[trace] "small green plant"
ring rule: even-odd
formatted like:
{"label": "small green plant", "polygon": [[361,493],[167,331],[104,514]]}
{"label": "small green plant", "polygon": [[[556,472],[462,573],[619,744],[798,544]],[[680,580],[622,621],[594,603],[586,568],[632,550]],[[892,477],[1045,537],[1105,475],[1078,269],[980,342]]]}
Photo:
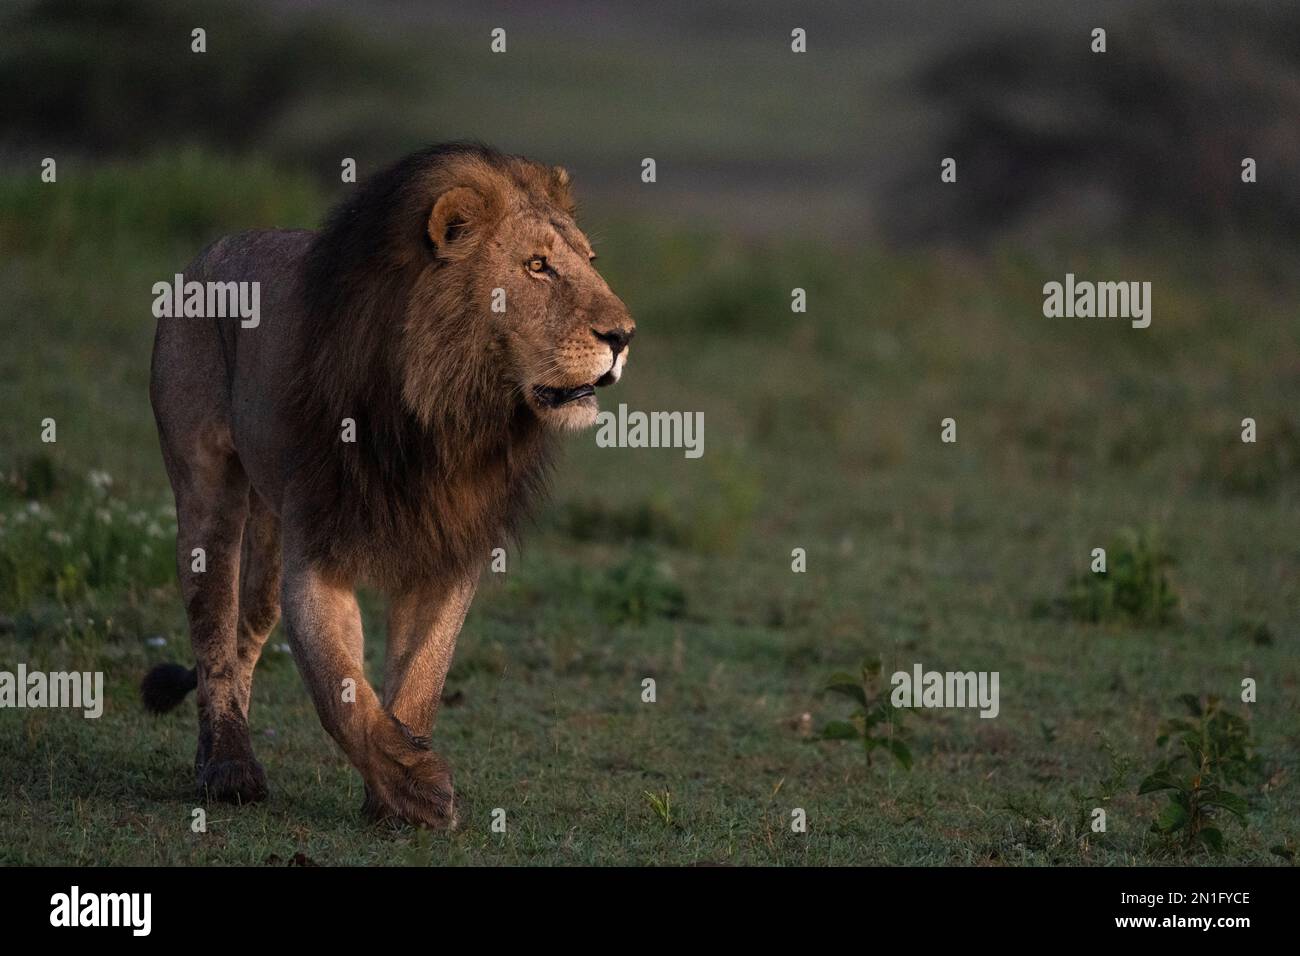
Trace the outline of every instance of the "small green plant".
{"label": "small green plant", "polygon": [[1229,788],[1246,783],[1259,770],[1259,759],[1254,750],[1247,721],[1224,710],[1218,697],[1209,696],[1204,702],[1194,694],[1179,697],[1189,716],[1163,721],[1156,746],[1173,745],[1174,750],[1139,784],[1138,795],[1165,792],[1168,800],[1153,823],[1152,831],[1171,840],[1180,840],[1185,848],[1201,845],[1216,853],[1222,850],[1225,840],[1219,822],[1227,817],[1245,826],[1248,807],[1245,798]]}
{"label": "small green plant", "polygon": [[591,583],[593,601],[610,624],[632,623],[643,624],[656,617],[677,618],[685,614],[686,594],[673,578],[671,566],[661,560],[650,550],[637,548],[627,560],[609,569]]}
{"label": "small green plant", "polygon": [[1120,752],[1104,733],[1098,732],[1101,747],[1107,758],[1107,774],[1097,781],[1091,792],[1071,791],[1077,807],[1075,834],[1077,840],[1086,839],[1092,831],[1093,811],[1098,808],[1106,810],[1115,796],[1127,787],[1134,768],[1134,760],[1128,755]]}
{"label": "small green plant", "polygon": [[1085,572],[1072,580],[1060,608],[1067,617],[1094,623],[1118,620],[1144,625],[1162,625],[1176,621],[1179,600],[1166,572],[1175,563],[1154,532],[1141,533],[1125,528],[1106,549],[1107,567],[1105,572]]}
{"label": "small green plant", "polygon": [[661,794],[645,791],[644,795],[653,810],[665,826],[673,826],[671,800],[671,792],[665,791]]}
{"label": "small green plant", "polygon": [[869,766],[875,750],[884,749],[905,769],[910,769],[913,761],[910,749],[902,738],[901,720],[905,712],[893,707],[887,694],[879,691],[882,664],[880,658],[864,660],[859,676],[844,671],[832,675],[823,691],[842,695],[852,700],[858,706],[847,719],[828,723],[812,740],[860,740]]}

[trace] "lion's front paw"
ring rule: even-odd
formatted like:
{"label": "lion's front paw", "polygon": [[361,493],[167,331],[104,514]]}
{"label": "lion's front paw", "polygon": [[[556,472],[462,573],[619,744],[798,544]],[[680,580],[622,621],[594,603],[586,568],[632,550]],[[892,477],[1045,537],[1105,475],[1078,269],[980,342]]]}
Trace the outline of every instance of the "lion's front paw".
{"label": "lion's front paw", "polygon": [[374,820],[397,820],[434,829],[454,829],[457,822],[451,767],[442,756],[428,749],[426,742],[416,737],[400,722],[392,717],[371,735],[372,758],[362,810],[365,815]]}

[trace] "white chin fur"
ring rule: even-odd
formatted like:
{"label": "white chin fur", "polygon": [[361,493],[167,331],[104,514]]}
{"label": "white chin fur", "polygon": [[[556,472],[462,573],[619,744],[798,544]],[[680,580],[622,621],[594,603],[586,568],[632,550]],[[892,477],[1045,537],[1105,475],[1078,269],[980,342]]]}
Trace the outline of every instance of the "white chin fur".
{"label": "white chin fur", "polygon": [[546,410],[542,419],[549,425],[558,429],[575,431],[588,428],[595,424],[598,411],[598,406],[594,396],[559,408]]}

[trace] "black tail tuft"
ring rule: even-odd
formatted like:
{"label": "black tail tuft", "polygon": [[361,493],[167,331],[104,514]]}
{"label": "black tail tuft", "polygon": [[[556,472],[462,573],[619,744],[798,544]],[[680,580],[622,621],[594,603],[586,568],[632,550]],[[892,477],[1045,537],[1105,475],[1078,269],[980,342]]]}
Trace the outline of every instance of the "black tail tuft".
{"label": "black tail tuft", "polygon": [[155,666],[144,677],[139,688],[145,709],[158,715],[172,710],[182,702],[188,693],[197,687],[197,671],[175,663],[163,663]]}

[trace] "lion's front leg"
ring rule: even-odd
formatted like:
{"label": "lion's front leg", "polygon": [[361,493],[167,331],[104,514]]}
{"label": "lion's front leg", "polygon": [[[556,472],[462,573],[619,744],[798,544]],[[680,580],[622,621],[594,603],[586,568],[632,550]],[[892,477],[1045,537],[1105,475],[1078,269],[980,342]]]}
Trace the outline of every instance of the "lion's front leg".
{"label": "lion's front leg", "polygon": [[[446,773],[446,789],[451,793],[451,769],[441,757],[428,748],[446,676],[450,666],[456,641],[476,589],[476,574],[462,580],[412,590],[390,596],[383,696],[383,707],[401,731],[404,745],[408,739],[425,750]],[[407,817],[401,806],[384,795],[384,789],[367,786],[363,811],[374,818]],[[394,769],[400,772],[405,770],[404,762],[398,759]],[[454,804],[449,821],[454,825]]]}
{"label": "lion's front leg", "polygon": [[475,593],[478,578],[476,573],[464,579],[392,596],[389,609],[383,702],[385,708],[419,737],[428,737],[432,731],[446,677],[451,664],[456,641]]}
{"label": "lion's front leg", "polygon": [[365,676],[360,651],[362,644],[361,619],[352,584],[332,579],[296,554],[293,535],[286,533],[282,610],[294,657],[313,698],[321,723],[363,775],[367,791],[381,816],[394,816],[418,825],[445,827],[455,823],[451,772],[443,759],[426,748],[428,744],[383,707]]}

